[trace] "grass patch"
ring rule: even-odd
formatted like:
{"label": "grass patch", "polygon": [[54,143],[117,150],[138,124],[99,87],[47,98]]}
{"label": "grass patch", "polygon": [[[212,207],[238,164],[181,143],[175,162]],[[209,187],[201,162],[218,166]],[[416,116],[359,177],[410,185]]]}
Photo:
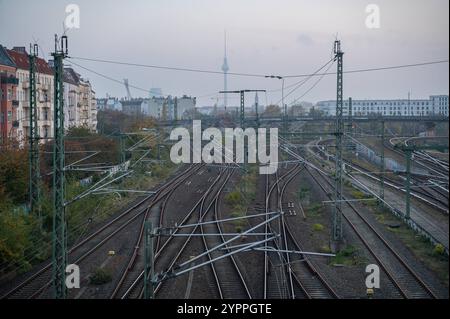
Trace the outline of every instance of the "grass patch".
{"label": "grass patch", "polygon": [[303,188],[300,188],[298,192],[298,196],[299,200],[303,200],[304,199],[308,196],[310,192],[309,188],[305,187],[301,187]]}
{"label": "grass patch", "polygon": [[351,245],[348,245],[343,249],[336,253],[336,256],[331,258],[331,264],[336,264],[350,266],[355,266],[361,264],[365,262],[364,258],[359,253],[358,249]]}
{"label": "grass patch", "polygon": [[[408,247],[416,257],[420,261],[436,274],[441,281],[448,287],[449,285],[449,268],[448,257],[445,253],[444,247],[440,244],[434,245],[426,238],[417,234],[399,219],[388,212],[379,210],[376,211],[376,219],[387,228],[387,230],[393,233],[402,241],[404,245]],[[388,226],[394,224],[401,225],[397,228],[392,228]]]}
{"label": "grass patch", "polygon": [[314,217],[321,216],[323,212],[324,206],[319,203],[314,203],[306,209],[307,213],[307,215]]}

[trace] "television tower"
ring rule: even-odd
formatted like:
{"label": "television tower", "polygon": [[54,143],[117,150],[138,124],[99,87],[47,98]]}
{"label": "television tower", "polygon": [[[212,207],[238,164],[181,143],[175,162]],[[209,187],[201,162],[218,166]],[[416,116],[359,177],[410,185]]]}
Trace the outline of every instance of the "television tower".
{"label": "television tower", "polygon": [[[227,90],[227,74],[229,70],[229,68],[227,60],[227,49],[226,36],[226,32],[225,30],[224,39],[224,62],[222,66],[222,70],[224,73],[224,92],[228,91]],[[225,93],[224,96],[224,104],[225,110],[226,112],[227,104],[227,93]]]}

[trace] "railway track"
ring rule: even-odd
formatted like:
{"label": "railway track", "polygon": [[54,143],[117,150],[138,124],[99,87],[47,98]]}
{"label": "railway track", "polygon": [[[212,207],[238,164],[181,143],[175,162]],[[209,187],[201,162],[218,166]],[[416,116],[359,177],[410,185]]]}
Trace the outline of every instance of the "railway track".
{"label": "railway track", "polygon": [[[337,294],[320,273],[307,256],[303,255],[293,254],[287,252],[279,254],[268,253],[267,258],[272,260],[271,264],[278,263],[284,268],[284,272],[280,272],[279,278],[269,274],[270,272],[266,270],[265,274],[270,277],[265,279],[265,291],[264,296],[267,298],[285,297],[291,299],[301,298],[306,299],[320,299],[339,298]],[[296,239],[286,219],[292,217],[286,217],[283,213],[279,222],[268,224],[267,232],[275,232],[281,235],[280,240],[274,243],[275,249],[290,251],[303,251],[302,247]],[[283,201],[286,190],[289,184],[300,172],[304,170],[303,166],[297,165],[280,177],[278,177],[272,187],[267,186],[268,190],[267,195],[266,215],[270,210],[270,198],[276,189],[276,194],[275,198],[278,211],[283,211]],[[280,279],[284,280],[284,284],[280,284]]]}
{"label": "railway track", "polygon": [[[147,196],[130,207],[118,216],[105,224],[72,247],[68,250],[69,259],[69,263],[73,263],[78,264],[90,256],[111,239],[123,230],[130,227],[145,215],[149,207],[155,205],[169,190],[182,182],[197,170],[198,166],[194,167],[190,167],[185,171],[175,177],[157,190],[154,194]],[[8,298],[15,299],[28,299],[39,298],[51,286],[52,268],[52,263],[49,262],[30,276],[3,294],[0,299],[4,299]],[[89,243],[94,243],[90,246],[89,247]]]}
{"label": "railway track", "polygon": [[[220,299],[252,299],[252,296],[242,273],[233,255],[227,257],[210,264],[216,283],[218,292]],[[225,243],[226,240],[220,224],[216,222],[203,225],[199,225],[201,234],[211,234],[216,233],[221,236],[203,236],[202,240],[206,251],[221,244]],[[225,183],[223,183],[218,191],[218,196],[215,196],[212,207],[211,206],[202,212],[200,211],[199,221],[210,222],[215,220],[219,220],[218,212],[219,206],[219,199],[223,189],[234,172],[234,170],[230,170],[230,172],[226,178]],[[207,254],[209,260],[220,258],[231,251],[224,248],[224,250],[216,250]],[[211,208],[215,214],[209,214]]]}
{"label": "railway track", "polygon": [[[423,186],[424,180],[416,176],[412,178],[412,187],[416,189],[411,192],[411,196],[436,209],[447,216],[449,213],[448,193],[447,195],[441,192],[436,188],[431,189]],[[353,162],[351,163],[346,160],[344,160],[347,166],[360,171],[360,172],[374,180],[380,181],[380,174],[371,172],[365,168],[358,164]],[[404,193],[406,192],[404,185],[404,183],[399,182],[384,175],[385,185]],[[325,152],[321,147],[319,143],[321,141],[316,141],[314,148],[318,153],[323,155],[322,159],[325,160],[333,156],[333,155]]]}
{"label": "railway track", "polygon": [[[161,273],[174,268],[183,260],[189,259],[187,247],[191,244],[193,239],[198,237],[193,235],[202,233],[200,227],[206,228],[203,226],[196,226],[191,229],[181,227],[189,223],[196,223],[200,220],[206,220],[205,217],[214,207],[215,215],[217,214],[218,200],[223,189],[231,176],[231,174],[225,175],[223,170],[218,176],[195,205],[183,219],[179,224],[180,228],[176,229],[173,235],[163,242],[155,255],[155,268],[157,272]],[[251,298],[251,295],[239,269],[235,263],[234,259],[229,258],[228,262],[226,257],[222,263],[216,262],[214,267],[217,280],[216,282],[217,298]],[[126,289],[121,298],[141,298],[143,295],[143,273],[142,269],[139,274]],[[161,281],[156,285],[155,292],[157,298],[169,283],[166,281]],[[175,234],[184,235],[183,237],[174,237]],[[219,230],[222,239],[224,238],[221,230]],[[208,245],[211,244],[209,235],[208,238]],[[212,197],[208,205],[207,202],[209,197]],[[194,214],[198,211],[198,215]],[[221,183],[218,182],[223,179]]]}
{"label": "railway track", "polygon": [[[143,247],[142,242],[143,232],[143,228],[142,228],[136,241],[135,252],[130,258],[128,265],[123,271],[120,278],[117,282],[110,298],[130,299],[135,298],[141,298],[143,294],[143,279],[145,262],[143,258]],[[178,242],[173,245],[172,241],[177,241],[173,237],[169,237],[162,245],[162,241],[158,240],[155,246],[155,268],[162,270],[160,267],[162,257],[167,257],[171,254],[161,254],[172,242],[171,248],[166,250],[170,252],[176,252],[179,248],[179,244]],[[190,219],[194,212],[205,198],[209,191],[218,180],[220,176],[219,176],[186,216],[182,223],[183,225]],[[168,203],[162,205],[159,215],[155,220],[159,220],[159,227],[162,227],[162,221]],[[182,243],[182,248],[179,252],[181,253],[185,247]],[[167,201],[173,192],[172,191],[166,199]],[[179,236],[177,239],[181,239]]]}
{"label": "railway track", "polygon": [[[361,241],[386,274],[397,289],[397,297],[409,299],[424,298],[433,299],[437,298],[436,294],[431,290],[427,284],[412,268],[408,263],[372,224],[366,217],[362,215],[354,205],[349,202],[345,202],[345,206],[350,208],[342,211],[343,218]],[[314,171],[314,173],[307,167],[307,171],[313,179],[330,199],[333,186],[329,179],[320,173]]]}
{"label": "railway track", "polygon": [[[423,163],[423,159],[421,160],[416,158],[414,161],[415,164],[427,170],[431,173],[435,174],[437,177],[445,179],[448,183],[448,169],[443,168],[441,165],[437,165],[433,162]],[[385,141],[385,146],[391,151],[398,154],[403,157],[406,155],[398,149],[393,147],[397,144],[393,141],[399,141],[408,147],[408,142],[413,138],[402,138],[396,137],[390,139],[388,143]],[[420,153],[414,152],[414,156],[418,155],[420,159]]]}
{"label": "railway track", "polygon": [[[136,294],[128,290],[139,275],[145,263],[143,259],[143,250],[142,243],[144,235],[145,223],[149,218],[150,211],[153,206],[149,206],[146,211],[140,223],[139,232],[134,245],[133,251],[126,266],[123,270],[119,279],[113,291],[110,296],[110,300],[120,296],[128,295],[131,296]],[[159,221],[158,227],[161,227],[164,214],[166,209],[167,203],[177,188],[178,187],[172,187],[166,195],[165,193],[159,212],[158,217],[154,218]],[[158,237],[155,249],[157,251],[159,250],[160,242],[160,237]],[[176,186],[178,186],[186,180],[184,179]]]}

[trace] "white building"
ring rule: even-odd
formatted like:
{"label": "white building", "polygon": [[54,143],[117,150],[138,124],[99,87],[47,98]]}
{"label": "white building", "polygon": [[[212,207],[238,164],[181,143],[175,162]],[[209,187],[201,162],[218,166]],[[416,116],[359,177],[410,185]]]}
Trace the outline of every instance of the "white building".
{"label": "white building", "polygon": [[[95,94],[89,81],[84,79],[76,72],[71,68],[64,68],[63,78],[64,84],[64,99],[65,129],[72,127],[85,127],[94,132],[97,132],[97,102],[95,98]],[[50,61],[50,65],[53,65],[52,61]]]}
{"label": "white building", "polygon": [[111,110],[122,111],[122,105],[118,98],[112,97],[108,97],[106,98],[102,98],[96,99],[97,105],[97,109],[100,110]]}
{"label": "white building", "polygon": [[[354,116],[382,115],[385,116],[427,116],[440,115],[449,116],[449,95],[438,95],[436,96],[432,96],[428,99],[412,99],[376,100],[352,100],[352,112]],[[319,101],[316,108],[324,112],[325,115],[331,116],[335,116],[336,112],[336,100]],[[349,102],[345,99],[344,104],[344,115],[348,115]]]}
{"label": "white building", "polygon": [[162,119],[171,120],[175,119],[175,102],[177,106],[177,120],[187,119],[191,116],[192,112],[195,108],[196,102],[195,98],[184,95],[181,97],[152,97],[152,98],[143,100],[141,108],[143,114],[153,117],[157,119]]}

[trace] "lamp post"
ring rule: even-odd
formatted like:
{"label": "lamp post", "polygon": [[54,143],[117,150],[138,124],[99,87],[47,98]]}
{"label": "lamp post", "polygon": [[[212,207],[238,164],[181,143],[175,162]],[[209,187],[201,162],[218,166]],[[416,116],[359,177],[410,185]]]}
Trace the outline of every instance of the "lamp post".
{"label": "lamp post", "polygon": [[283,76],[275,75],[268,75],[264,77],[266,78],[277,79],[282,81],[282,86],[281,90],[282,94],[282,105],[284,113],[284,117],[283,122],[285,134],[287,131],[287,106],[284,101],[284,93],[285,79]]}

